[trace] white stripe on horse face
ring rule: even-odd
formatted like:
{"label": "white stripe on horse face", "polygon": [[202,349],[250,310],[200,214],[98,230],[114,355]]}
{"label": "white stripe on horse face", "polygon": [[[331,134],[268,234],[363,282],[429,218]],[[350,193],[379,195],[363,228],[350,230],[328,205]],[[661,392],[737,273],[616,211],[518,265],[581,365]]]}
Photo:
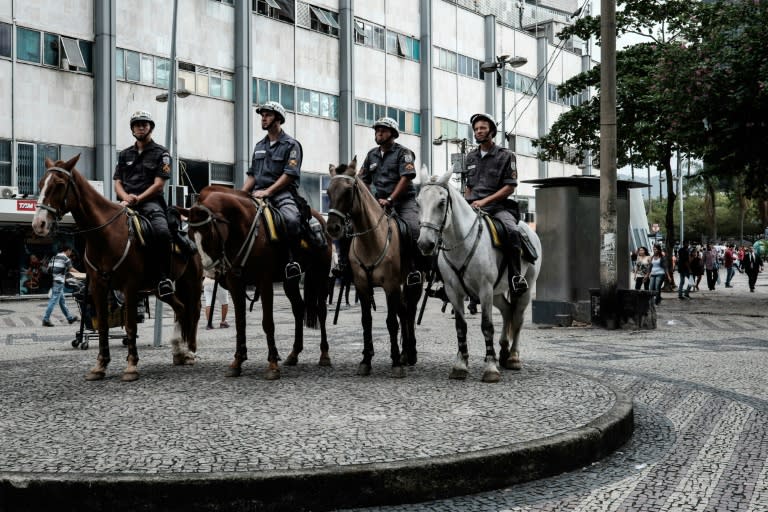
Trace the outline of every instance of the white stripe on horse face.
{"label": "white stripe on horse face", "polygon": [[205,253],[202,242],[203,238],[200,232],[194,232],[194,239],[201,257],[201,262],[204,268],[209,268],[213,265],[214,261],[210,256]]}
{"label": "white stripe on horse face", "polygon": [[[39,235],[47,235],[52,221],[51,214],[49,211],[41,208],[37,208],[32,223],[34,231]],[[46,198],[46,194],[48,183],[51,178],[50,174],[45,179],[38,198],[37,205],[43,205]],[[41,231],[40,225],[46,226]]]}

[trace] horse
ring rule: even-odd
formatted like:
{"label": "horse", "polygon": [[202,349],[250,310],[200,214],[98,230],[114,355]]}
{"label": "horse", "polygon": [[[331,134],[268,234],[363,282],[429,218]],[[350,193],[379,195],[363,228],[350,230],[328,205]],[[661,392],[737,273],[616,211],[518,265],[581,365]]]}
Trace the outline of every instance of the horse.
{"label": "horse", "polygon": [[[421,189],[418,198],[421,210],[419,248],[424,255],[432,255],[439,249],[438,266],[444,281],[446,292],[455,312],[455,324],[458,341],[458,353],[450,375],[451,379],[466,379],[468,372],[467,330],[464,314],[464,299],[466,295],[474,296],[482,306],[481,328],[486,342],[485,368],[482,377],[483,382],[498,382],[500,378],[493,342],[494,330],[491,305],[496,306],[502,314],[503,324],[500,340],[500,362],[503,367],[519,371],[522,367],[519,355],[519,339],[525,311],[531,301],[531,292],[542,265],[539,257],[533,264],[523,259],[521,271],[530,286],[521,296],[504,297],[508,290],[507,270],[500,267],[503,257],[501,251],[493,248],[490,234],[480,212],[472,208],[456,188],[448,184],[453,173],[447,172],[442,176],[428,178],[422,168]],[[541,245],[538,237],[525,222],[518,222],[518,227],[530,241],[537,254],[541,255]],[[508,344],[510,336],[512,340],[511,351]]]}
{"label": "horse", "polygon": [[[357,374],[363,376],[370,375],[372,358],[374,354],[371,309],[375,305],[373,301],[373,288],[377,286],[384,288],[387,305],[386,323],[390,338],[390,351],[393,377],[405,377],[403,362],[413,366],[417,360],[415,329],[415,319],[418,302],[422,292],[421,282],[408,285],[407,278],[410,268],[401,258],[401,238],[396,220],[381,207],[362,180],[356,176],[356,159],[349,164],[329,167],[331,178],[327,191],[330,202],[327,229],[329,235],[336,240],[347,236],[352,239],[349,251],[349,258],[354,282],[361,305],[364,347],[362,360],[358,366]],[[403,352],[402,357],[398,344],[398,328],[402,326]]]}
{"label": "horse", "polygon": [[[298,363],[298,357],[303,348],[303,324],[312,329],[319,325],[321,337],[319,366],[331,366],[326,329],[328,276],[331,265],[331,246],[326,236],[326,247],[295,255],[305,272],[303,301],[298,278],[286,279],[284,273],[287,257],[284,245],[272,243],[267,223],[266,202],[252,198],[247,192],[214,185],[203,188],[196,202],[190,209],[180,211],[188,217],[189,231],[196,242],[205,272],[211,274],[218,272],[231,295],[236,321],[236,351],[226,373],[227,377],[239,377],[242,372],[242,364],[247,358],[246,333],[246,285],[255,285],[261,298],[263,316],[262,326],[267,338],[268,352],[268,366],[265,376],[266,381],[280,379],[279,354],[275,344],[275,326],[273,318],[273,283],[281,281],[290,302],[295,322],[293,349],[284,363],[292,367]],[[325,221],[319,213],[312,209],[311,213],[324,229]]]}
{"label": "horse", "polygon": [[[137,365],[139,360],[136,343],[137,331],[137,309],[140,293],[155,289],[159,278],[152,260],[151,246],[143,247],[136,241],[140,237],[131,228],[135,213],[101,195],[75,168],[79,155],[65,162],[45,160],[46,171],[39,183],[40,192],[32,225],[37,236],[47,236],[66,213],[71,213],[81,234],[86,239],[84,258],[89,289],[93,298],[98,324],[99,350],[96,364],[85,377],[87,381],[103,380],[110,360],[108,309],[108,296],[114,290],[120,290],[125,298],[125,343],[128,349],[127,365],[122,375],[122,381],[136,381],[139,376]],[[175,294],[163,300],[173,308],[175,315],[175,327],[172,341],[173,365],[192,365],[195,361],[197,327],[201,309],[200,298],[202,290],[202,268],[199,256],[195,254],[187,258],[175,254],[160,256],[172,258],[171,275],[175,277]]]}

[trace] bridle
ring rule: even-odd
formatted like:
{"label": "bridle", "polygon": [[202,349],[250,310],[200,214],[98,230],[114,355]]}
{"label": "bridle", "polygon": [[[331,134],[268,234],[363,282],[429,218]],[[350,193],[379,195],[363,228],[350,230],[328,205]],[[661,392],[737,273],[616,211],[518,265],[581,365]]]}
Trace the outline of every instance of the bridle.
{"label": "bridle", "polygon": [[345,238],[353,238],[366,235],[377,229],[382,221],[387,215],[386,211],[382,209],[382,214],[374,225],[365,231],[357,232],[352,231],[352,217],[351,213],[354,208],[355,201],[362,203],[359,197],[358,180],[352,176],[341,174],[332,177],[331,181],[338,179],[343,179],[352,182],[353,197],[349,212],[345,213],[333,208],[328,210],[328,214],[340,218],[343,225],[342,233]]}
{"label": "bridle", "polygon": [[257,207],[257,211],[251,224],[249,231],[236,255],[231,259],[227,256],[226,245],[226,241],[220,230],[219,223],[231,224],[229,220],[216,214],[203,204],[197,203],[191,208],[204,211],[207,215],[204,220],[197,222],[188,222],[189,228],[198,228],[211,223],[220,243],[221,256],[217,259],[208,265],[203,266],[205,271],[217,270],[223,275],[237,266],[242,268],[244,263],[251,251],[256,240],[258,232],[259,220],[266,204],[262,199],[252,199]]}

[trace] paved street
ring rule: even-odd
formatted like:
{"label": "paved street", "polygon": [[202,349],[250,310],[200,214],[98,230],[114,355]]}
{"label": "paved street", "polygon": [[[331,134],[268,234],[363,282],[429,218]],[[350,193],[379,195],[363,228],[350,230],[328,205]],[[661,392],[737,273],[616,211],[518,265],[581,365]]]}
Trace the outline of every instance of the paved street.
{"label": "paved street", "polygon": [[[0,373],[6,389],[1,435],[5,444],[39,436],[55,440],[41,444],[49,451],[41,457],[33,443],[5,461],[1,471],[105,473],[139,465],[148,473],[275,469],[386,462],[404,451],[424,459],[490,448],[502,434],[514,436],[516,431],[550,435],[583,423],[611,405],[610,387],[634,396],[635,432],[630,442],[610,456],[583,469],[495,491],[423,503],[359,510],[512,511],[535,510],[768,511],[768,382],[764,371],[768,346],[768,280],[761,274],[756,293],[748,293],[745,275],[737,275],[734,289],[694,292],[690,301],[678,301],[676,294],[667,294],[659,309],[657,331],[608,331],[586,327],[548,328],[527,324],[521,353],[525,367],[521,373],[503,372],[502,384],[490,387],[479,382],[482,350],[478,317],[470,317],[472,375],[465,383],[448,382],[447,375],[455,349],[452,320],[432,304],[419,334],[420,361],[403,382],[388,377],[388,351],[381,307],[374,320],[376,347],[373,376],[364,385],[353,373],[360,353],[358,308],[344,309],[339,326],[329,326],[333,369],[317,368],[317,334],[309,333],[299,367],[285,368],[280,383],[267,383],[261,379],[266,357],[256,311],[249,315],[250,350],[243,377],[233,381],[221,377],[233,351],[234,329],[206,331],[201,321],[198,364],[192,368],[171,368],[169,347],[151,348],[152,321],[140,328],[141,381],[128,385],[118,382],[125,356],[118,340],[111,343],[113,355],[107,381],[88,384],[81,378],[96,357],[95,340],[86,352],[70,347],[75,329],[54,313],[55,328],[40,327],[44,301],[0,302]],[[223,390],[240,404],[256,401],[271,412],[262,422],[290,421],[293,428],[270,439],[247,439],[246,413],[205,401]],[[119,458],[98,458],[99,451],[118,441],[101,438],[88,427],[98,423],[104,395],[114,397],[108,412],[126,422],[116,427],[125,449]],[[41,405],[53,388],[61,396],[52,415],[62,427],[53,433],[36,431],[34,408],[18,406],[22,401]],[[165,432],[169,418],[140,414],[179,406],[154,403],[151,393],[178,396],[181,412],[173,417],[172,433]],[[297,392],[309,398],[298,418],[280,392]],[[151,457],[153,443],[177,438],[179,445],[162,447],[171,457]],[[199,455],[218,442],[231,453],[208,458]],[[349,410],[349,400],[356,404],[367,393],[365,410]],[[287,303],[280,299],[278,317],[287,321]],[[81,446],[82,450],[55,452],[58,445]],[[170,334],[172,319],[166,307],[163,326]],[[277,333],[287,337],[293,327],[281,323]],[[536,408],[516,408],[522,402],[545,408],[546,415]],[[457,421],[448,434],[438,424]],[[563,402],[572,404],[570,413],[553,405]],[[25,416],[7,417],[8,410],[20,410]],[[518,403],[515,393],[531,393]],[[286,356],[290,347],[282,342],[281,355]]]}

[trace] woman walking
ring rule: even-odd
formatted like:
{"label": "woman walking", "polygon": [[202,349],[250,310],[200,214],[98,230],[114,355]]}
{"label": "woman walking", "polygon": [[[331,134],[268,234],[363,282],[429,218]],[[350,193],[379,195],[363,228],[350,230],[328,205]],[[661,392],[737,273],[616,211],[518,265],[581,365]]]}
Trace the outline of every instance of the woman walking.
{"label": "woman walking", "polygon": [[651,265],[651,258],[646,248],[641,246],[637,251],[637,257],[634,268],[635,284],[635,289],[640,291],[641,287],[648,291],[649,285]]}

